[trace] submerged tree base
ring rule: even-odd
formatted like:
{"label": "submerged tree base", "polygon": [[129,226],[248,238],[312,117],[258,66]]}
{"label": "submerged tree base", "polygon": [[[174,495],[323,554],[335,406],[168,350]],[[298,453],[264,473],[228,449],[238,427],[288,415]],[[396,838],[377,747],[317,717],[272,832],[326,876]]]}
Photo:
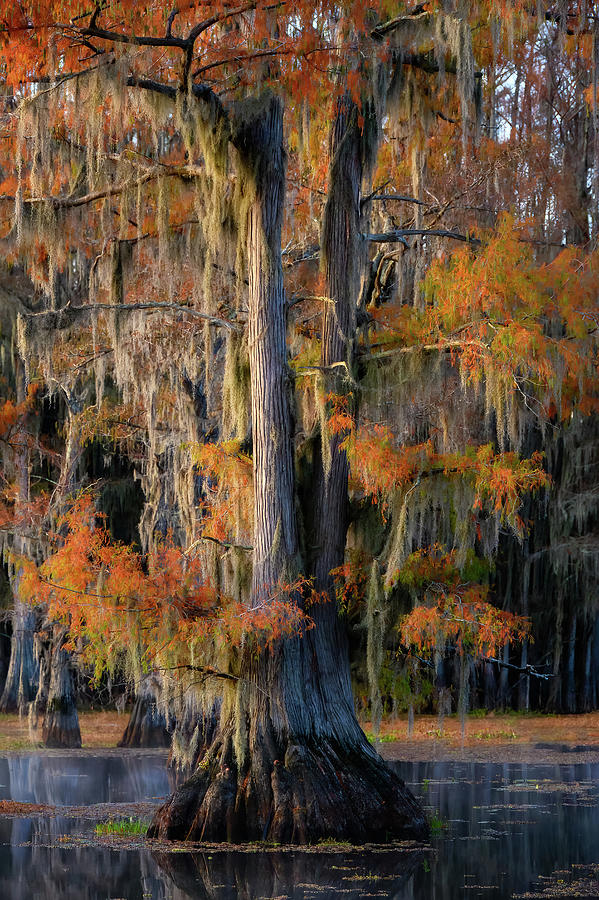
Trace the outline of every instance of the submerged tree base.
{"label": "submerged tree base", "polygon": [[288,844],[308,844],[328,839],[354,842],[427,839],[428,827],[422,808],[400,778],[393,773],[367,742],[348,751],[332,743],[300,744],[289,742],[284,751],[268,738],[249,750],[246,764],[238,768],[235,761],[231,737],[218,739],[209,750],[195,772],[158,811],[147,836],[161,839],[218,842],[269,841]]}

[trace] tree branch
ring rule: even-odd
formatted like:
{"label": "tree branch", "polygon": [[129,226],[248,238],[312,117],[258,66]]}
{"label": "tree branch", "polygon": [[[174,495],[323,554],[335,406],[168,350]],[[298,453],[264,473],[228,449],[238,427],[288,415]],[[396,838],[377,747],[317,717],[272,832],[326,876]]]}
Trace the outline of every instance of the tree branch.
{"label": "tree branch", "polygon": [[160,311],[186,314],[206,321],[213,325],[223,327],[233,331],[238,331],[242,330],[240,326],[226,319],[210,315],[190,307],[175,303],[145,302],[128,304],[118,304],[98,303],[75,306],[68,305],[60,310],[46,310],[38,313],[22,314],[22,318],[33,323],[42,319],[50,320],[54,317],[56,321],[54,327],[58,329],[70,327],[79,315],[84,316],[90,314],[113,311],[121,312],[150,311]]}
{"label": "tree branch", "polygon": [[460,233],[441,229],[428,229],[400,229],[384,233],[372,234],[364,234],[365,239],[371,242],[382,243],[386,243],[399,242],[406,243],[405,236],[431,236],[444,237],[480,246],[482,242],[478,239],[468,235],[464,235]]}
{"label": "tree branch", "polygon": [[[133,184],[137,186],[159,178],[178,177],[184,180],[188,180],[205,174],[201,167],[189,166],[178,166],[174,167],[158,167],[139,176],[126,184],[113,185],[103,190],[94,191],[79,197],[32,197],[24,200],[25,205],[31,205],[47,203],[55,209],[72,209],[105,199],[119,195]],[[8,199],[7,194],[0,199]]]}
{"label": "tree branch", "polygon": [[[190,32],[186,40],[192,47],[199,36],[205,31],[214,25],[236,16],[255,9],[257,5],[255,1],[236,8],[211,17],[197,24]],[[284,6],[284,3],[279,4]]]}
{"label": "tree branch", "polygon": [[403,25],[417,21],[431,18],[431,13],[427,11],[419,11],[418,13],[398,16],[390,20],[375,27],[371,32],[371,36],[375,39],[381,39],[399,28]]}
{"label": "tree branch", "polygon": [[462,350],[464,347],[471,346],[475,347],[486,353],[490,352],[488,346],[483,342],[479,340],[448,340],[436,343],[416,345],[395,348],[377,353],[365,353],[360,355],[360,359],[374,361],[390,358],[397,355],[422,352],[449,352]]}
{"label": "tree branch", "polygon": [[413,197],[396,194],[380,194],[374,193],[366,197],[362,198],[361,203],[362,205],[368,202],[379,201],[401,201],[423,206],[431,206],[431,203]]}
{"label": "tree branch", "polygon": [[171,39],[172,35],[172,29],[176,16],[180,13],[179,8],[175,6],[169,15],[167,22],[166,31],[166,37]]}
{"label": "tree branch", "polygon": [[101,28],[94,24],[92,20],[87,28],[78,28],[71,25],[61,27],[66,32],[71,32],[75,36],[100,39],[112,42],[140,46],[163,48],[171,47],[186,51],[189,44],[188,39],[170,36],[158,37],[126,34]]}
{"label": "tree branch", "polygon": [[202,541],[208,541],[214,543],[227,549],[237,549],[249,552],[253,552],[254,548],[253,546],[244,545],[223,541],[208,535],[203,535],[198,540],[194,541],[184,553],[185,556],[189,555],[192,551],[196,549]]}
{"label": "tree branch", "polygon": [[548,680],[557,676],[553,673],[540,673],[532,665],[518,666],[504,661],[494,657],[488,656],[490,657],[485,657],[480,661],[486,661],[495,663],[501,667],[510,669],[522,673],[526,675],[544,680]]}

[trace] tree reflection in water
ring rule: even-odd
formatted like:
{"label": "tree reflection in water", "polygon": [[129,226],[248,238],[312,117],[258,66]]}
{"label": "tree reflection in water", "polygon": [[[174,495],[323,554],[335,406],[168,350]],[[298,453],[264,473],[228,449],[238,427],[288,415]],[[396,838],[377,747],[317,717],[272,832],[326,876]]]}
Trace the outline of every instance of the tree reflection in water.
{"label": "tree reflection in water", "polygon": [[169,896],[174,900],[255,900],[259,898],[292,898],[298,900],[314,897],[356,900],[365,896],[383,896],[390,899],[404,897],[406,884],[417,869],[423,865],[425,850],[415,847],[407,849],[396,846],[377,851],[369,849],[336,850],[332,849],[304,851],[298,850],[273,851],[251,850],[236,852],[209,849],[204,852],[174,853],[153,852],[152,856],[172,881],[175,890]]}

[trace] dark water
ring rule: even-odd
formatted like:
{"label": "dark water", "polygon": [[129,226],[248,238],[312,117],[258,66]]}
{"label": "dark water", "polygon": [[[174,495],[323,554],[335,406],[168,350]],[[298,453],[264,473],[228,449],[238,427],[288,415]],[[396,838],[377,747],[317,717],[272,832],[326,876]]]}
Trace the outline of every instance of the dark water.
{"label": "dark water", "polygon": [[[0,820],[0,900],[120,900],[157,900],[274,898],[351,900],[372,897],[412,900],[451,900],[466,897],[504,898],[561,884],[570,891],[587,864],[599,864],[599,765],[539,766],[449,763],[399,764],[398,770],[443,825],[430,850],[423,852],[359,852],[350,850],[282,853],[274,851],[178,853],[160,856],[145,850],[115,851],[86,845],[85,836],[94,831],[91,821],[61,817]],[[163,757],[124,753],[120,756],[49,756],[41,754],[0,757],[0,798],[54,805],[84,805],[102,802],[133,802],[166,795],[171,788]]]}

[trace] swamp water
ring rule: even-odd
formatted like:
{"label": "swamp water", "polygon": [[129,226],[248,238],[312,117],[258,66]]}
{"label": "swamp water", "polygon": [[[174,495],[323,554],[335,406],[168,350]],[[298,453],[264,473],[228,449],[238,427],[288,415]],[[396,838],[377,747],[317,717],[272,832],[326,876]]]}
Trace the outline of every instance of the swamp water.
{"label": "swamp water", "polygon": [[113,849],[95,841],[94,823],[123,813],[118,807],[107,807],[104,817],[96,804],[154,803],[173,789],[163,754],[120,751],[108,754],[19,753],[0,757],[0,800],[63,806],[90,806],[89,818],[79,810],[77,817],[38,815],[27,818],[0,818],[0,900],[186,900],[192,898],[308,900],[312,898],[397,898],[401,900],[447,900],[466,897],[508,898],[520,896],[599,896],[599,763],[572,766],[474,763],[397,763],[398,772],[426,804],[439,831],[425,851],[387,848],[379,852],[320,847],[308,852],[253,849],[242,852],[217,850],[165,853],[145,848],[139,839],[127,849]]}

